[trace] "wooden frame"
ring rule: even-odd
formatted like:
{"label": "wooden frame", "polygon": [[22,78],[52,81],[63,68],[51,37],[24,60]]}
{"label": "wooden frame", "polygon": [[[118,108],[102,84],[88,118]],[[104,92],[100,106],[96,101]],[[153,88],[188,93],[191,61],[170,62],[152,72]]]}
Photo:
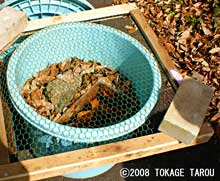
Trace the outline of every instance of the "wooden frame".
{"label": "wooden frame", "polygon": [[[0,180],[36,180],[60,175],[98,166],[105,165],[111,163],[117,163],[127,161],[152,155],[170,151],[195,145],[207,142],[213,134],[213,130],[206,121],[202,127],[199,135],[193,143],[188,145],[178,142],[177,140],[162,133],[157,133],[145,136],[109,144],[84,149],[38,158],[32,159],[14,163],[9,163],[7,157],[7,139],[5,135],[4,118],[1,106],[0,107],[0,130],[1,128],[0,140],[4,145],[4,149],[0,148],[0,155],[6,155],[6,159],[2,160],[0,167]],[[28,26],[24,33],[62,22],[75,21],[85,21],[124,15],[131,15],[144,35],[150,42],[152,47],[157,54],[156,56],[161,60],[167,69],[175,67],[169,62],[170,58],[162,46],[160,46],[157,37],[153,35],[149,37],[149,33],[152,34],[153,32],[144,20],[143,16],[134,4],[127,4],[125,5],[121,5],[93,10],[45,19],[29,22]]]}
{"label": "wooden frame", "polygon": [[8,147],[8,143],[7,138],[5,126],[5,121],[3,113],[3,109],[1,99],[0,97],[0,164],[5,164],[9,163]]}

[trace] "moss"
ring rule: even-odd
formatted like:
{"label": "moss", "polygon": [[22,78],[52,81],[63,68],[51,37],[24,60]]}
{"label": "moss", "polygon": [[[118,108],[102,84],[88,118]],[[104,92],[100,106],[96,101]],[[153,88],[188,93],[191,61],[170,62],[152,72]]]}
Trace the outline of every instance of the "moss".
{"label": "moss", "polygon": [[168,17],[173,17],[175,14],[174,10],[173,12],[172,10],[168,15]]}
{"label": "moss", "polygon": [[156,25],[156,23],[155,23],[152,21],[151,20],[150,25],[151,27],[155,27]]}

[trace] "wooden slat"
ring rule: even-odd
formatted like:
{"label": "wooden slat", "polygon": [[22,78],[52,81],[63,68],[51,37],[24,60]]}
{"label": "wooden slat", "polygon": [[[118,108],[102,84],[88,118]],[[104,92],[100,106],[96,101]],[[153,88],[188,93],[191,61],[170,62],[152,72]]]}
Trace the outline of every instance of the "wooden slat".
{"label": "wooden slat", "polygon": [[[141,13],[139,9],[135,10],[132,10],[130,13],[133,19],[138,26],[147,42],[151,48],[155,55],[158,60],[163,64],[160,65],[164,66],[167,71],[167,72],[171,77],[173,80],[178,81],[177,79],[178,78],[173,76],[172,71],[178,72],[172,60],[164,46],[161,45],[157,36],[153,30],[147,22],[143,14],[144,13]],[[173,85],[175,89],[177,88],[176,85]],[[181,80],[181,75],[180,78]]]}
{"label": "wooden slat", "polygon": [[166,49],[159,43],[159,38],[158,40],[157,36],[153,30],[147,22],[145,18],[142,13],[141,13],[139,9],[135,10],[132,10],[130,13],[132,17],[139,26],[144,36],[148,41],[149,45],[151,45],[151,47],[161,60],[166,68],[169,69],[175,69],[175,67]]}
{"label": "wooden slat", "polygon": [[52,177],[85,169],[98,166],[105,165],[111,163],[117,163],[131,160],[144,157],[174,150],[187,147],[206,142],[210,137],[213,133],[213,131],[206,122],[202,128],[200,133],[198,137],[192,144],[188,145],[178,142],[177,140],[162,133],[158,133],[137,138],[128,140],[85,149],[54,155],[19,162],[0,166],[0,180],[8,180],[27,179],[34,180]]}
{"label": "wooden slat", "polygon": [[0,164],[5,164],[10,163],[8,149],[8,144],[7,139],[5,126],[5,122],[4,118],[2,105],[1,98],[0,99]]}
{"label": "wooden slat", "polygon": [[19,33],[17,36],[10,40],[11,41],[0,50],[0,54],[1,54],[9,48],[10,48],[10,46],[14,44],[17,39],[23,35],[23,33]]}
{"label": "wooden slat", "polygon": [[91,20],[104,18],[114,16],[122,15],[127,14],[132,10],[136,9],[136,7],[135,3],[131,3],[127,4],[119,5],[107,7],[91,10],[84,11],[75,13],[69,13],[71,14],[57,16],[41,19],[37,20],[29,21],[27,28],[26,27],[25,32],[37,30],[49,26],[61,23],[70,22],[74,22],[87,21]]}

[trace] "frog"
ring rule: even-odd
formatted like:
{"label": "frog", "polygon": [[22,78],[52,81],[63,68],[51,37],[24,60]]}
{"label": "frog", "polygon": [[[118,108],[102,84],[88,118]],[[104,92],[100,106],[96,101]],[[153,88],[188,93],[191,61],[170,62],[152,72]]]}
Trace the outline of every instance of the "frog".
{"label": "frog", "polygon": [[76,83],[76,84],[66,82],[61,79],[57,78],[56,79],[48,83],[48,84],[46,87],[46,92],[45,92],[49,101],[54,105],[55,105],[55,112],[58,113],[62,113],[64,109],[64,108],[68,107],[71,103],[75,93],[77,92],[80,86],[80,83]]}

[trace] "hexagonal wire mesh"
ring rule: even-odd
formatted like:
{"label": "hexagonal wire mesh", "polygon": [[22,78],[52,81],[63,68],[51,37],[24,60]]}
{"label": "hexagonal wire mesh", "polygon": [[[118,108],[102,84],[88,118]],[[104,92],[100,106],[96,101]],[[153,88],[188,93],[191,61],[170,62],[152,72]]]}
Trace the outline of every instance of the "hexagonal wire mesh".
{"label": "hexagonal wire mesh", "polygon": [[[151,115],[145,123],[136,130],[124,136],[114,139],[106,141],[87,144],[88,143],[75,143],[56,138],[45,133],[37,129],[25,121],[15,109],[10,101],[6,83],[6,78],[5,74],[7,69],[7,62],[11,53],[7,53],[7,55],[4,55],[4,62],[0,79],[1,87],[1,94],[3,105],[4,115],[6,119],[7,135],[9,142],[10,153],[15,156],[15,160],[22,160],[34,157],[39,157],[78,149],[85,148],[133,138],[157,132],[157,127],[172,99],[174,92],[168,83],[168,81],[165,75],[162,76],[163,84],[160,100]],[[98,96],[99,101],[104,103],[102,106],[102,110],[94,113],[93,117],[96,117],[95,121],[89,117],[86,121],[79,120],[69,124],[78,127],[101,127],[113,124],[115,123],[116,119],[110,119],[110,115],[116,112],[119,117],[119,121],[128,117],[136,112],[139,108],[137,105],[139,104],[134,93],[131,93],[129,101],[123,101],[123,97],[118,101],[109,104],[109,98],[105,98],[101,95]],[[124,27],[127,25],[133,25],[133,21],[127,17],[110,20],[100,21],[98,23],[114,27],[123,31],[127,32]],[[146,46],[147,46],[142,36],[139,31],[137,31],[131,35],[140,41]],[[120,105],[122,109],[119,113],[115,108],[115,104]],[[91,110],[91,105],[86,105],[83,110]],[[18,43],[22,42],[27,37],[22,37],[16,42]],[[116,94],[115,98],[119,98]],[[130,111],[125,109],[130,108]]]}

